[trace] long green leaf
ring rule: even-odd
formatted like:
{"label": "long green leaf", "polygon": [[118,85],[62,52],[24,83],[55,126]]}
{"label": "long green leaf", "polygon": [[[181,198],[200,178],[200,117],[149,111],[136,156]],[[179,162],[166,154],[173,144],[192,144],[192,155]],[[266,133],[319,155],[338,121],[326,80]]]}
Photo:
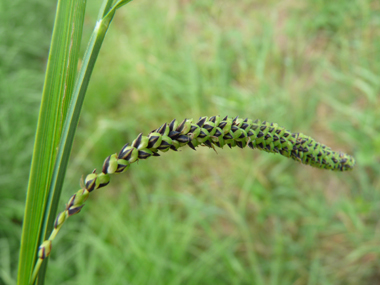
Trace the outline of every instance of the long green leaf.
{"label": "long green leaf", "polygon": [[[89,42],[86,52],[85,52],[82,65],[76,81],[71,102],[64,127],[55,166],[51,183],[47,208],[46,208],[43,233],[41,236],[40,243],[47,239],[52,231],[57,211],[63,183],[71,150],[76,129],[79,121],[79,117],[91,75],[102,44],[109,26],[114,16],[116,9],[115,5],[112,7],[113,0],[106,0],[100,12],[99,17]],[[43,284],[47,266],[45,261],[41,266],[38,277],[38,284]]]}
{"label": "long green leaf", "polygon": [[23,226],[18,273],[18,284],[28,284],[36,257],[37,248],[39,244],[44,212],[58,148],[73,88],[77,66],[84,18],[85,5],[86,1],[66,0],[58,1],[55,21],[43,91],[32,162],[29,180]]}

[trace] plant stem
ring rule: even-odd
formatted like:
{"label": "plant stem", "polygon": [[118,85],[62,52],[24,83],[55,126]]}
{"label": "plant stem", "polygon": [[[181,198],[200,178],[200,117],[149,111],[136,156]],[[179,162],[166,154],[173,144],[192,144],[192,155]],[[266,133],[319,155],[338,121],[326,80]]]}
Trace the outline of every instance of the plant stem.
{"label": "plant stem", "polygon": [[[58,203],[60,198],[64,179],[76,129],[78,124],[81,110],[87,89],[94,66],[106,34],[116,12],[117,5],[110,7],[113,1],[107,0],[103,6],[104,11],[100,14],[105,16],[97,21],[84,55],[83,62],[74,87],[72,98],[68,111],[60,142],[49,192],[45,213],[45,218],[43,225],[43,229],[40,240],[41,243],[46,240],[52,230],[58,207]],[[38,259],[37,263],[38,269],[33,271],[37,273],[39,269],[38,280],[38,284],[43,284],[46,270],[46,263],[41,265]],[[126,3],[131,1],[126,1]]]}

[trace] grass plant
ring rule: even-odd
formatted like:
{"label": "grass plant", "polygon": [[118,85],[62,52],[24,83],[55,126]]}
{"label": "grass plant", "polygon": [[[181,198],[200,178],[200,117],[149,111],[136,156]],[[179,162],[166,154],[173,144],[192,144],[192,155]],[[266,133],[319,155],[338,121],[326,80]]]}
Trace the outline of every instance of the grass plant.
{"label": "grass plant", "polygon": [[[354,154],[358,164],[350,174],[328,172],[298,165],[280,157],[235,149],[218,154],[199,147],[195,156],[191,150],[165,153],[166,158],[140,162],[138,166],[112,181],[105,192],[94,194],[81,215],[74,216],[57,237],[47,273],[47,284],[216,284],[377,284],[379,268],[379,246],[378,219],[380,191],[379,86],[377,76],[380,72],[379,4],[375,1],[242,1],[233,4],[222,1],[168,1],[164,3],[137,1],[118,12],[106,39],[90,83],[64,186],[61,208],[78,185],[78,173],[87,173],[91,165],[101,165],[104,157],[140,132],[157,128],[157,123],[184,116],[198,117],[207,114],[234,114],[279,122],[293,131],[301,131],[330,146]],[[34,33],[2,33],[1,46],[18,48],[17,61],[0,61],[2,113],[1,137],[11,138],[0,145],[2,161],[1,191],[1,242],[0,283],[14,284],[24,192],[32,139],[38,103],[38,91],[42,83],[43,58],[47,50],[46,40],[50,32],[49,20],[40,21],[52,8],[41,0],[39,9],[20,5],[3,15],[14,15],[20,28],[25,15],[40,15],[27,20]],[[88,6],[84,35],[88,38],[100,5],[95,1]],[[29,99],[11,103],[12,94]],[[16,161],[21,148],[24,155]],[[24,44],[28,38],[35,44]],[[33,12],[24,14],[22,8]]]}

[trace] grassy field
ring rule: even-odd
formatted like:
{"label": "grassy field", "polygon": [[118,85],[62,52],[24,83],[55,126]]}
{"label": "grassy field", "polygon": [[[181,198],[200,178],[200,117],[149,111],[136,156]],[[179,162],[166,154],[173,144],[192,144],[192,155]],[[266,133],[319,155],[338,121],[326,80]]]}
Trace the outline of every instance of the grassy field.
{"label": "grassy field", "polygon": [[21,233],[21,229],[25,200],[25,195],[28,178],[34,138],[44,76],[44,71],[54,16],[54,6],[46,1],[0,1],[0,284],[14,284],[17,271],[18,255]]}
{"label": "grassy field", "polygon": [[[169,152],[134,165],[125,173],[113,178],[110,185],[92,195],[82,212],[67,222],[54,243],[46,284],[294,284],[380,284],[380,79],[380,2],[372,0],[258,1],[234,1],[189,0],[147,1],[135,0],[118,12],[105,41],[90,84],[75,142],[62,198],[62,208],[70,195],[77,190],[81,175],[101,167],[104,158],[118,151],[127,142],[131,142],[141,131],[145,134],[171,120],[216,115],[246,117],[276,122],[294,132],[302,132],[331,147],[354,155],[358,163],[353,172],[339,173],[310,168],[279,156],[257,151],[226,148],[217,152],[201,147],[195,152],[188,148],[180,152]],[[25,194],[40,93],[52,24],[54,7],[46,1],[23,2],[0,2],[0,162],[0,284],[14,284]],[[93,27],[100,3],[89,0],[84,34],[87,40]]]}

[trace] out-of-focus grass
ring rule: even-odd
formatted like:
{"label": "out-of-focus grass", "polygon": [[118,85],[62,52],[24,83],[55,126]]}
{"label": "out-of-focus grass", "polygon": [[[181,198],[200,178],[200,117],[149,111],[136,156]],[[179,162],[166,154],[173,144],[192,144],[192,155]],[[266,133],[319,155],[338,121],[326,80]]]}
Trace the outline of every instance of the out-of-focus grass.
{"label": "out-of-focus grass", "polygon": [[[351,173],[336,173],[303,166],[279,156],[249,150],[229,149],[214,151],[204,148],[193,151],[187,148],[180,153],[170,152],[134,165],[125,173],[113,178],[109,186],[96,192],[79,215],[70,220],[55,242],[46,281],[51,284],[375,284],[379,282],[380,235],[378,218],[380,207],[380,82],[380,6],[378,1],[361,0],[349,1],[175,1],[161,2],[135,1],[119,11],[108,34],[94,72],[88,96],[84,108],[65,187],[64,202],[78,187],[79,173],[87,174],[95,167],[100,168],[105,157],[118,151],[125,142],[131,141],[141,132],[147,133],[173,118],[181,119],[215,114],[258,118],[279,123],[295,132],[303,132],[332,147],[353,154],[357,160],[357,167]],[[93,1],[88,8],[88,26],[92,28],[99,4]],[[28,124],[22,123],[24,128],[33,130]]]}
{"label": "out-of-focus grass", "polygon": [[17,269],[18,255],[21,233],[21,228],[28,177],[41,93],[44,76],[45,59],[48,51],[54,12],[54,4],[49,1],[16,1],[0,1],[0,284],[14,284]]}
{"label": "out-of-focus grass", "polygon": [[[378,75],[380,71],[380,8],[377,1],[167,1],[159,3],[137,1],[120,11],[108,36],[94,76],[83,114],[70,180],[77,184],[78,172],[90,172],[93,166],[100,166],[104,158],[141,132],[146,132],[171,119],[216,114],[259,118],[280,123],[293,131],[304,132],[333,147],[354,154],[358,162],[352,173],[335,173],[302,166],[278,156],[247,150],[218,150],[218,154],[207,149],[200,149],[196,152],[187,149],[179,153],[168,153],[133,166],[127,173],[113,179],[110,189],[94,195],[81,217],[81,225],[71,224],[73,233],[66,232],[51,264],[50,279],[59,271],[68,283],[195,284],[373,284],[379,281],[379,240],[378,220],[380,193],[379,167],[380,147],[380,108]],[[75,263],[69,273],[63,264],[74,259]]]}

